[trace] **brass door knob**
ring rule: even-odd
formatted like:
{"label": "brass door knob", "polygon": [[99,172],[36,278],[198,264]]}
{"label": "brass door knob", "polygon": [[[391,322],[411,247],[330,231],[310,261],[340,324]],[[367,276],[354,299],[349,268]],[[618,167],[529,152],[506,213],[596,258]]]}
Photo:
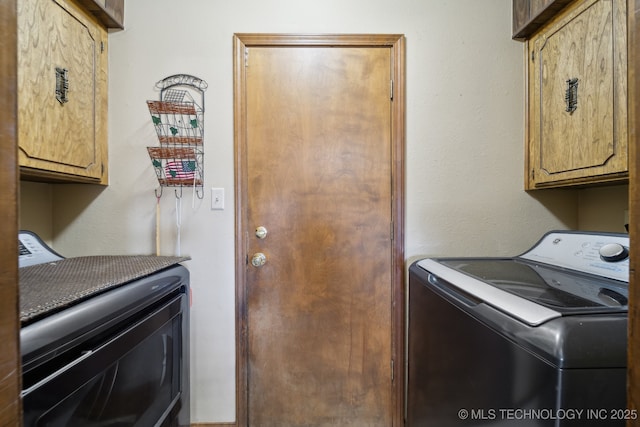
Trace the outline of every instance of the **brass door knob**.
{"label": "brass door knob", "polygon": [[259,267],[263,266],[266,262],[267,261],[266,257],[264,253],[256,253],[252,256],[251,263],[254,267]]}

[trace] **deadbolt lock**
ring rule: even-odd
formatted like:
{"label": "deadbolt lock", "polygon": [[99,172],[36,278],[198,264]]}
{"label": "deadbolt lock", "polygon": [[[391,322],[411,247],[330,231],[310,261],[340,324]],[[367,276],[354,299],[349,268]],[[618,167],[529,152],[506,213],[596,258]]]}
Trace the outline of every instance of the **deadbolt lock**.
{"label": "deadbolt lock", "polygon": [[266,228],[262,226],[258,226],[255,231],[255,235],[260,239],[262,239],[266,238],[268,232]]}

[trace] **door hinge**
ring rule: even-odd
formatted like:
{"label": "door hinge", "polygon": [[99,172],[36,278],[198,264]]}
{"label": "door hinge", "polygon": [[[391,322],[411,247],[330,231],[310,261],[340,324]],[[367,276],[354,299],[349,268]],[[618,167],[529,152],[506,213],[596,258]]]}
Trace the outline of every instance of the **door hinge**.
{"label": "door hinge", "polygon": [[249,48],[245,48],[244,57],[245,63],[245,67],[248,67],[249,55]]}
{"label": "door hinge", "polygon": [[394,222],[391,222],[390,225],[390,240],[393,241],[394,239]]}
{"label": "door hinge", "polygon": [[390,99],[393,100],[394,96],[394,83],[393,79],[391,80],[390,81]]}
{"label": "door hinge", "polygon": [[391,362],[391,379],[392,383],[394,381],[395,371],[394,363],[394,359],[392,359]]}
{"label": "door hinge", "polygon": [[534,62],[535,62],[535,51],[532,51],[531,54],[531,61]]}

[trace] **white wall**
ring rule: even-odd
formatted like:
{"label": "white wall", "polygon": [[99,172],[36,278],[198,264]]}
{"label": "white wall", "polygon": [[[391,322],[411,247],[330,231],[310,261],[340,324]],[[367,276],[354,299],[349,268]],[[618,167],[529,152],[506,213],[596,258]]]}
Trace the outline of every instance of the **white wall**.
{"label": "white wall", "polygon": [[628,223],[628,212],[629,208],[628,197],[629,185],[620,185],[618,186],[612,186],[596,187],[583,190],[579,192],[578,224],[578,228],[584,230],[589,230],[619,232],[626,232],[624,225]]}
{"label": "white wall", "polygon": [[[511,255],[525,250],[545,231],[552,228],[574,228],[578,226],[577,191],[545,191],[528,194],[523,191],[523,150],[524,118],[523,44],[511,40],[511,0],[400,0],[393,2],[378,0],[246,0],[224,1],[198,0],[138,0],[125,2],[126,30],[110,33],[109,107],[110,185],[105,188],[82,185],[54,185],[51,233],[56,250],[71,257],[90,254],[150,254],[155,248],[156,180],[145,147],[158,144],[145,101],[158,98],[155,82],[175,73],[193,74],[207,81],[205,123],[205,188],[225,187],[226,210],[210,211],[210,193],[193,205],[190,190],[183,197],[181,234],[182,254],[188,254],[194,294],[192,312],[192,422],[222,422],[235,420],[234,254],[232,34],[243,32],[401,33],[406,35],[407,94],[406,113],[406,258],[428,255]],[[174,254],[176,241],[175,198],[169,188],[161,200],[162,254]],[[23,198],[37,198],[40,191],[26,185]]]}

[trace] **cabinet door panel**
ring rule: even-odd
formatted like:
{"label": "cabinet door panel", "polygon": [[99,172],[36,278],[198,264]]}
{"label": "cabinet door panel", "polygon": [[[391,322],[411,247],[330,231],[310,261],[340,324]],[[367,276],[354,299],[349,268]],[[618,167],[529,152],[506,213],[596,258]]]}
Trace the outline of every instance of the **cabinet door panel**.
{"label": "cabinet door panel", "polygon": [[619,182],[628,179],[627,87],[626,18],[626,2],[622,0],[585,0],[576,3],[538,33],[529,43],[528,51],[529,71],[529,128],[526,189],[556,186],[581,185],[588,183]]}
{"label": "cabinet door panel", "polygon": [[[104,46],[100,29],[92,21],[81,16],[75,5],[62,0],[19,0],[19,35],[18,110],[20,165],[29,168],[99,180],[102,175],[103,164],[102,137],[98,129],[98,116],[102,113],[97,86],[101,81],[99,70],[101,50]],[[56,90],[66,84],[68,88],[66,101],[56,98]],[[60,81],[55,69],[66,70],[66,83]]]}
{"label": "cabinet door panel", "polygon": [[[604,165],[614,154],[613,145],[607,142],[613,140],[613,47],[611,19],[611,2],[599,1],[555,32],[549,35],[539,52],[539,65],[541,69],[541,107],[544,112],[544,119],[540,125],[541,169],[550,174]],[[569,85],[574,87],[575,111],[567,111],[567,92],[573,92]],[[586,34],[593,39],[577,44]],[[572,86],[569,79],[577,79]]]}

